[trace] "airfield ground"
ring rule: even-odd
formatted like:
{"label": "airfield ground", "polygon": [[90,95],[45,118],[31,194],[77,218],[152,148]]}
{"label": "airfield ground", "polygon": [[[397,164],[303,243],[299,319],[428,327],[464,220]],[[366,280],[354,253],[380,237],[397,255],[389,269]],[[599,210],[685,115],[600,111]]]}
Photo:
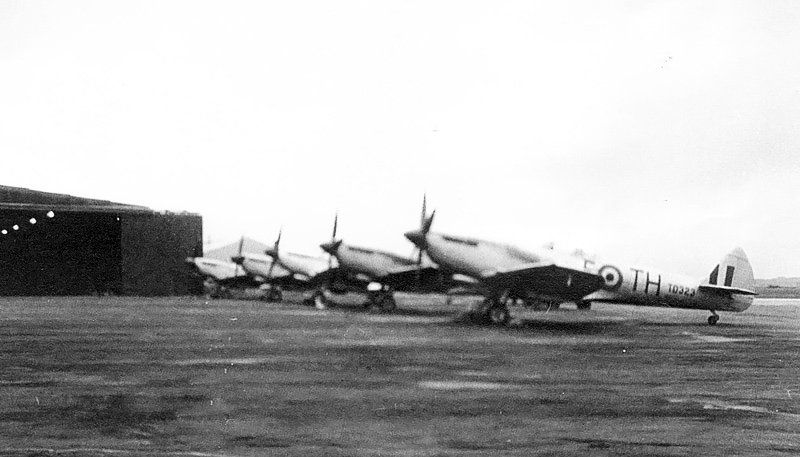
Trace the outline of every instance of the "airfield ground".
{"label": "airfield ground", "polygon": [[799,302],[762,301],[743,314],[723,314],[719,326],[709,327],[703,312],[601,305],[586,313],[570,310],[545,313],[513,309],[516,319],[510,328],[479,327],[463,316],[467,298],[447,307],[439,297],[400,297],[398,313],[381,316],[343,305],[323,312],[293,303],[271,304],[250,300],[206,300],[199,298],[0,298],[0,456],[43,455],[301,456],[440,455],[800,455],[800,307]]}

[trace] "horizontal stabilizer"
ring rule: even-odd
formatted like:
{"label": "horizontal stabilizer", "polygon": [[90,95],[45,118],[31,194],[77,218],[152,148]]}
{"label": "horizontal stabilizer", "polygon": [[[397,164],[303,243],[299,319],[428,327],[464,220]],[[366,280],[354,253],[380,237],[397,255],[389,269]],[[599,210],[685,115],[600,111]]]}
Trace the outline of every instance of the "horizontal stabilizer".
{"label": "horizontal stabilizer", "polygon": [[712,285],[700,285],[699,289],[704,292],[711,293],[727,295],[758,295],[755,291],[750,290],[741,288],[731,287]]}

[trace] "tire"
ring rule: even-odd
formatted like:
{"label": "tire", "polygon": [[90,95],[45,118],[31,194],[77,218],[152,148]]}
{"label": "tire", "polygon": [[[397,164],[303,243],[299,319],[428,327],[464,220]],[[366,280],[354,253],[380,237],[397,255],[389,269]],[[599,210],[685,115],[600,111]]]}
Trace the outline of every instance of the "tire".
{"label": "tire", "polygon": [[488,324],[492,322],[489,315],[490,311],[494,304],[493,299],[487,297],[482,300],[477,304],[471,307],[470,313],[472,321],[479,324]]}
{"label": "tire", "polygon": [[366,295],[366,299],[363,304],[363,308],[368,311],[369,311],[376,307],[380,305],[381,296],[375,292],[369,290]]}
{"label": "tire", "polygon": [[589,301],[578,301],[577,304],[577,309],[582,311],[586,311],[591,309],[591,302]]}
{"label": "tire", "polygon": [[494,306],[488,310],[488,315],[489,319],[493,324],[498,325],[507,325],[510,320],[510,312],[506,306]]}
{"label": "tire", "polygon": [[396,303],[395,299],[392,294],[387,294],[382,300],[379,305],[382,312],[390,313],[396,309]]}
{"label": "tire", "polygon": [[716,325],[719,319],[719,316],[715,315],[712,315],[708,317],[708,324],[714,326],[712,325]]}

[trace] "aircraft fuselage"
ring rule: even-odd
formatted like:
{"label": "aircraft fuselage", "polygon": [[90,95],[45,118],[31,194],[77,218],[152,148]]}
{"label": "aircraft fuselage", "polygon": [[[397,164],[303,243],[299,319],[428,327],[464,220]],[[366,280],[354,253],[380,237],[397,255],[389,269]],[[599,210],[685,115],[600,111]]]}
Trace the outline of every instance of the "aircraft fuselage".
{"label": "aircraft fuselage", "polygon": [[[700,290],[700,281],[680,275],[661,272],[645,268],[629,267],[588,259],[581,255],[568,255],[549,250],[538,253],[508,245],[470,238],[455,237],[438,233],[428,233],[425,239],[426,251],[431,259],[445,269],[481,280],[494,272],[521,268],[543,260],[557,259],[560,265],[600,276],[604,281],[601,289],[587,296],[585,300],[600,301],[647,306],[661,306],[707,310],[744,311],[752,302],[752,296],[718,294]],[[533,298],[537,291],[528,291]]]}
{"label": "aircraft fuselage", "polygon": [[328,269],[328,264],[325,259],[287,252],[280,252],[277,257],[277,263],[293,273],[301,275],[307,279],[315,276],[323,272]]}
{"label": "aircraft fuselage", "polygon": [[196,257],[192,258],[187,258],[186,261],[191,264],[194,265],[201,275],[213,278],[218,281],[244,275],[244,272],[238,269],[236,264],[232,262],[227,262],[215,259],[202,257]]}
{"label": "aircraft fuselage", "polygon": [[334,252],[340,267],[353,272],[362,274],[374,280],[378,281],[383,277],[395,270],[415,265],[413,261],[391,253],[349,245],[342,242]]}
{"label": "aircraft fuselage", "polygon": [[264,278],[273,277],[273,278],[286,276],[292,274],[277,263],[273,268],[270,274],[270,269],[274,260],[268,256],[260,254],[247,253],[242,255],[242,266],[245,271],[252,276],[256,276]]}

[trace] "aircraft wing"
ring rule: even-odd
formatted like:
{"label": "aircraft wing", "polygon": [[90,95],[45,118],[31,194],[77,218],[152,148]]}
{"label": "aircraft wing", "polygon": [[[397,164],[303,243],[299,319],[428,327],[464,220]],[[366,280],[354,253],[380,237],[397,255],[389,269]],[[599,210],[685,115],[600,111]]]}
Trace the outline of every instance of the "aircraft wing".
{"label": "aircraft wing", "polygon": [[474,282],[470,283],[459,280],[452,275],[436,267],[431,266],[420,268],[416,266],[407,267],[396,269],[380,279],[380,282],[388,285],[397,290],[408,292],[433,293],[445,293],[454,288],[474,285]]}
{"label": "aircraft wing", "polygon": [[338,267],[336,267],[321,272],[309,279],[309,284],[315,287],[329,287],[335,290],[355,289],[356,290],[366,289],[367,285],[370,281],[358,277]]}
{"label": "aircraft wing", "polygon": [[216,281],[217,283],[228,288],[254,288],[259,287],[262,282],[257,280],[249,275],[243,275],[239,276],[236,276]]}
{"label": "aircraft wing", "polygon": [[484,280],[494,286],[507,289],[516,295],[523,296],[530,294],[544,295],[558,297],[567,300],[577,300],[601,288],[604,283],[603,278],[598,275],[575,269],[561,266],[551,263],[533,263],[509,270],[498,271],[494,270],[485,272],[482,276]]}
{"label": "aircraft wing", "polygon": [[271,278],[271,280],[265,282],[274,285],[279,286],[286,289],[295,290],[303,290],[309,288],[309,280],[305,278],[290,274]]}

